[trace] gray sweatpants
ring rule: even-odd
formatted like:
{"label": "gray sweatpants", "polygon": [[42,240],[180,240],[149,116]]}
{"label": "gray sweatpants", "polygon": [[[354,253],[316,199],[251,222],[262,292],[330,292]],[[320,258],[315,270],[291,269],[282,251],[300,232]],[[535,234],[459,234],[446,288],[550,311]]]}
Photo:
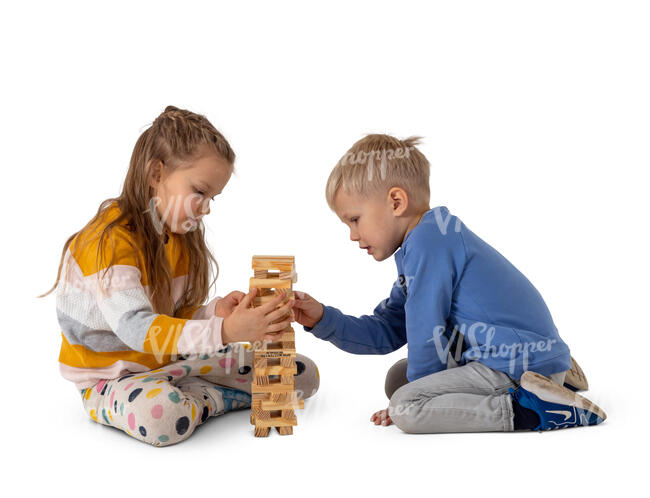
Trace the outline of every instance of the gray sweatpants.
{"label": "gray sweatpants", "polygon": [[[512,401],[508,388],[516,389],[520,383],[503,372],[492,369],[477,361],[472,361],[459,367],[450,353],[446,369],[420,378],[410,383],[406,377],[407,359],[403,359],[394,364],[387,373],[385,386],[386,394],[390,400],[388,412],[394,424],[405,432],[412,433],[441,433],[464,432],[514,431]],[[560,372],[548,377],[562,386],[566,372]]]}

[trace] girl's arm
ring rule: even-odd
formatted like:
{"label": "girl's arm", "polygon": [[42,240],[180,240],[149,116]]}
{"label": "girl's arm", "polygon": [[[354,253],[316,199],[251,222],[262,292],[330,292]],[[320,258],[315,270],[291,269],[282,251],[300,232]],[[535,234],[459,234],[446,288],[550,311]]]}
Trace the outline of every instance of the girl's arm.
{"label": "girl's arm", "polygon": [[[117,227],[113,231],[113,244],[107,236],[102,248],[105,263],[113,260],[113,264],[104,275],[104,268],[97,268],[96,261],[98,242],[91,243],[80,250],[75,251],[68,264],[72,265],[65,288],[72,284],[71,288],[57,293],[57,307],[83,313],[73,303],[94,301],[111,330],[122,342],[135,351],[156,354],[211,354],[223,348],[221,333],[223,318],[215,315],[208,316],[208,311],[216,305],[216,298],[206,305],[193,310],[190,319],[170,316],[154,312],[150,301],[141,282],[141,274],[138,255],[134,251],[128,232]],[[97,271],[101,271],[101,280],[98,280]]]}

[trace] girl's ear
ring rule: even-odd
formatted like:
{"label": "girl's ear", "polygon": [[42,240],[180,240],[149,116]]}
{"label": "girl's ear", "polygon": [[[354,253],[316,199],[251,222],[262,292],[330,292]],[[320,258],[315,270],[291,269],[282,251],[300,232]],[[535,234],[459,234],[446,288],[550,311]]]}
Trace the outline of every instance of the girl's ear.
{"label": "girl's ear", "polygon": [[152,160],[147,164],[145,168],[148,182],[151,187],[156,188],[160,182],[162,178],[162,172],[164,165],[160,159],[155,159],[157,160]]}
{"label": "girl's ear", "polygon": [[392,187],[388,193],[388,201],[390,205],[391,210],[394,216],[401,216],[406,210],[408,206],[408,196],[404,189],[397,187]]}

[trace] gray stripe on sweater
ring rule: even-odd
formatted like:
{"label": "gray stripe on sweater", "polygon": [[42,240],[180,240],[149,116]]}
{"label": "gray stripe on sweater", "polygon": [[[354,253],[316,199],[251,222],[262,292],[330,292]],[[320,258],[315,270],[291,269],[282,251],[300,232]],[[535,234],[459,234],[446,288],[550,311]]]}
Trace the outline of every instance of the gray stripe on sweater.
{"label": "gray stripe on sweater", "polygon": [[69,344],[74,345],[81,345],[95,352],[107,352],[128,350],[132,349],[121,340],[110,330],[97,330],[88,327],[68,316],[57,308],[58,321]]}

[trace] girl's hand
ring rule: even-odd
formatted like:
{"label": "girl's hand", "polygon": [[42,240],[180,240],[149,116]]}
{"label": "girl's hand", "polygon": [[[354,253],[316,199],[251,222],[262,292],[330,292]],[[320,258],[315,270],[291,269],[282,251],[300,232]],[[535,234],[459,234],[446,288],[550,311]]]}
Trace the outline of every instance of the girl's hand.
{"label": "girl's hand", "polygon": [[324,312],[323,305],[305,292],[295,291],[293,292],[296,297],[294,308],[295,321],[304,326],[313,327],[321,320]]}
{"label": "girl's hand", "polygon": [[225,318],[229,316],[235,308],[241,301],[245,295],[242,291],[233,291],[227,295],[223,298],[217,301],[215,309],[215,315],[221,317]]}
{"label": "girl's hand", "polygon": [[244,296],[229,316],[225,318],[222,324],[222,341],[224,345],[230,342],[250,342],[277,341],[278,333],[290,326],[291,320],[289,316],[281,322],[275,323],[290,313],[294,300],[290,299],[287,303],[276,310],[275,308],[286,298],[287,293],[284,289],[272,300],[258,307],[250,308],[253,299],[257,294],[257,288],[253,288],[249,293]]}
{"label": "girl's hand", "polygon": [[392,424],[392,420],[388,414],[388,409],[384,409],[374,413],[371,417],[370,421],[375,423],[375,425],[382,425],[387,426]]}

